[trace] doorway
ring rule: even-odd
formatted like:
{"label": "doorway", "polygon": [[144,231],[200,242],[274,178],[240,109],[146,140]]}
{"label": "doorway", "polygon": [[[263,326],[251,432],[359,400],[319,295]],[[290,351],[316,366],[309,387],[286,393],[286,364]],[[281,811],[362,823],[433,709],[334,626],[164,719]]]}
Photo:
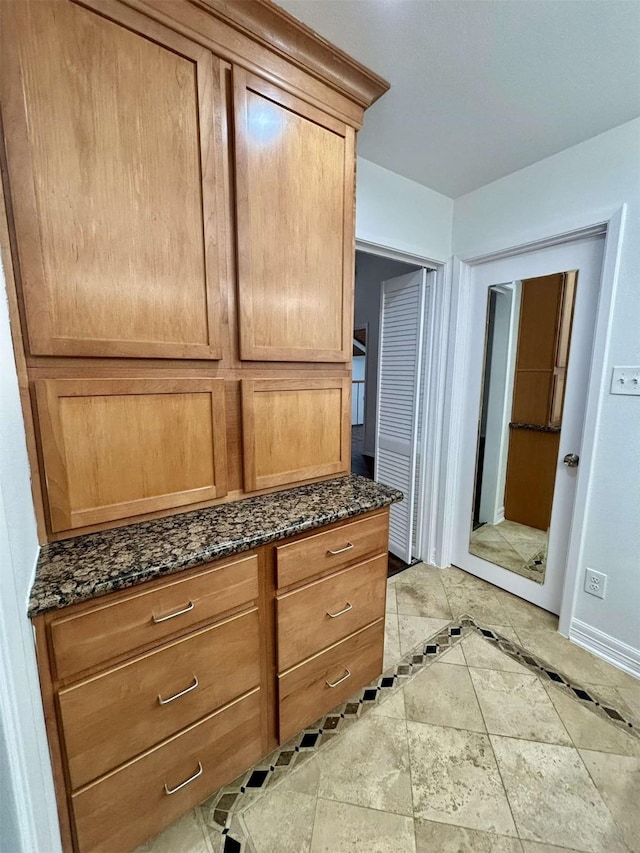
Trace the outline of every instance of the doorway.
{"label": "doorway", "polygon": [[471,272],[469,333],[464,386],[463,444],[461,453],[452,562],[459,567],[552,612],[559,613],[566,566],[589,379],[602,266],[604,238],[592,237],[476,265]]}
{"label": "doorway", "polygon": [[399,569],[421,558],[421,531],[420,492],[422,465],[423,426],[428,400],[426,389],[431,358],[432,278],[426,267],[358,250],[356,254],[356,290],[355,295],[353,399],[361,393],[360,365],[355,363],[356,354],[365,343],[364,402],[352,409],[352,472],[372,477],[403,492],[406,500],[391,508],[390,552],[399,562]]}

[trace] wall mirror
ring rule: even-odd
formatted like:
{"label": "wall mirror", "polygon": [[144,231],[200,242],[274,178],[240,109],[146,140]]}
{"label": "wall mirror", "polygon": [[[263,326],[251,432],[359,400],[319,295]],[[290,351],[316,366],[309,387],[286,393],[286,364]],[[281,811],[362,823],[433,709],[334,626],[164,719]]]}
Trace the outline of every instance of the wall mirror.
{"label": "wall mirror", "polygon": [[485,349],[469,553],[542,584],[545,578],[548,536],[556,474],[573,313],[578,271],[568,271],[546,276],[492,286],[488,292]]}

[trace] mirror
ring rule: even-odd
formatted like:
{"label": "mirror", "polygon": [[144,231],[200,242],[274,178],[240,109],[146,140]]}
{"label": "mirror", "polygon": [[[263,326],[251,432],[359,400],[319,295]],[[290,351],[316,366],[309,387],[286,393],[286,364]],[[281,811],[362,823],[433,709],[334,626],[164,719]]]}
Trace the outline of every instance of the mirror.
{"label": "mirror", "polygon": [[469,547],[470,553],[541,584],[545,580],[547,545],[557,465],[574,302],[577,283],[577,270],[489,287],[488,298],[484,366],[476,459],[475,486]]}

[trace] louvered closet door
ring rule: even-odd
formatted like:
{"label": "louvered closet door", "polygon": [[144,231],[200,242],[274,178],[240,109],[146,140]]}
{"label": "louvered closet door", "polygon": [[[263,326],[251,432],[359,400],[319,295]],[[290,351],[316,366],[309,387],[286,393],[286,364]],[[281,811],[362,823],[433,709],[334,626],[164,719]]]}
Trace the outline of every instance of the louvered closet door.
{"label": "louvered closet door", "polygon": [[426,269],[383,282],[380,335],[378,407],[375,466],[375,479],[404,492],[405,500],[391,507],[389,549],[394,554],[407,562],[411,561],[412,537],[415,520],[417,443],[419,407],[419,384],[423,354],[426,296]]}

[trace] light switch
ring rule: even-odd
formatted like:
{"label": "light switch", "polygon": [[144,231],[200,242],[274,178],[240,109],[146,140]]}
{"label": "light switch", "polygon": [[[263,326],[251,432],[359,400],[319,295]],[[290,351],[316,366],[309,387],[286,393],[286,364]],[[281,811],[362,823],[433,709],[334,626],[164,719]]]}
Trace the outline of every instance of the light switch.
{"label": "light switch", "polygon": [[613,368],[612,376],[611,389],[611,394],[632,395],[640,396],[640,366],[621,366]]}

